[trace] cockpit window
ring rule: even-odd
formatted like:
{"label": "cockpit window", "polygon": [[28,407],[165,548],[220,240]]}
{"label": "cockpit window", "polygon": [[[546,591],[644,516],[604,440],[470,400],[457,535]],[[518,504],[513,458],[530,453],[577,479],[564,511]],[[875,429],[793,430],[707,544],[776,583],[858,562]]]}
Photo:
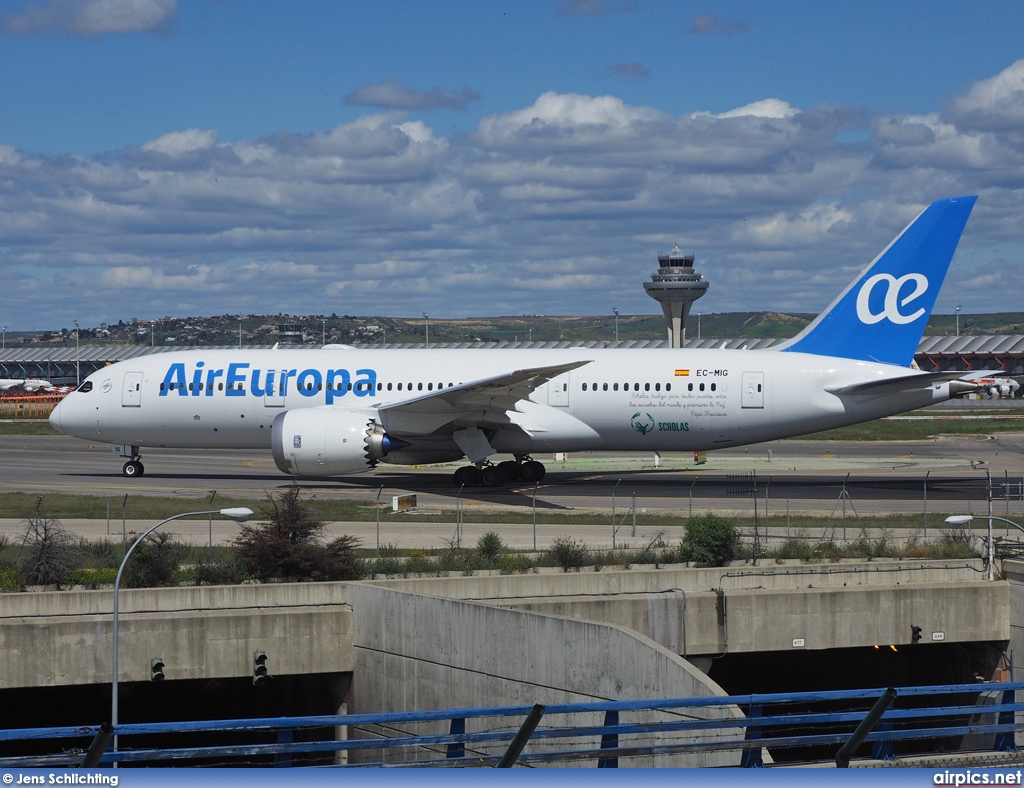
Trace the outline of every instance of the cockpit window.
{"label": "cockpit window", "polygon": [[86,393],[90,392],[93,388],[93,383],[91,380],[87,380],[78,387],[75,391],[82,393]]}

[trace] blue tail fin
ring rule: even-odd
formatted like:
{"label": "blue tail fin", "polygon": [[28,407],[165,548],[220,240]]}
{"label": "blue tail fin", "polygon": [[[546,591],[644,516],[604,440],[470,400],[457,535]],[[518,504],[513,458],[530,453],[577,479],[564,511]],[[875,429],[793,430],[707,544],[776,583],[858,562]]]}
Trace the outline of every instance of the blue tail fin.
{"label": "blue tail fin", "polygon": [[780,350],[909,366],[917,349],[953,255],[977,196],[939,200],[931,204],[802,332],[782,346]]}

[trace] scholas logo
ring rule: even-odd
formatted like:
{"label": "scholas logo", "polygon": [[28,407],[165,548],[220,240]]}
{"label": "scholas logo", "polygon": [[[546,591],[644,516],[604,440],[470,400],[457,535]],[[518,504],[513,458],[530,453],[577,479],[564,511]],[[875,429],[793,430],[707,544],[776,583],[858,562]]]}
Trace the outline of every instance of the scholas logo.
{"label": "scholas logo", "polygon": [[328,405],[350,393],[357,397],[374,396],[377,388],[377,372],[372,369],[358,369],[353,372],[344,369],[264,370],[253,368],[246,362],[233,363],[224,368],[205,368],[205,362],[199,360],[189,376],[184,363],[175,363],[170,365],[160,386],[159,396],[164,397],[174,393],[179,396],[282,397],[294,393],[310,398],[322,396]]}
{"label": "scholas logo", "polygon": [[653,418],[649,413],[637,412],[632,416],[631,423],[632,429],[642,435],[646,435],[654,426],[655,423]]}

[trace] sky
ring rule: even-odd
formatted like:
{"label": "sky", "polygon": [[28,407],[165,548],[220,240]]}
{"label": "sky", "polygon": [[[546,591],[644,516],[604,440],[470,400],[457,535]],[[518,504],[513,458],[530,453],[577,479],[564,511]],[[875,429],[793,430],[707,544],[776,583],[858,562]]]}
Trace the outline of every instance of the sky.
{"label": "sky", "polygon": [[711,287],[694,311],[820,311],[928,203],[947,196],[980,195],[935,309],[938,313],[1024,311],[1024,4],[1016,0],[861,0],[856,3],[742,0],[374,0],[0,0],[0,323],[15,331],[171,316],[260,313],[434,316],[653,314],[660,311],[641,286],[673,246],[692,252]]}

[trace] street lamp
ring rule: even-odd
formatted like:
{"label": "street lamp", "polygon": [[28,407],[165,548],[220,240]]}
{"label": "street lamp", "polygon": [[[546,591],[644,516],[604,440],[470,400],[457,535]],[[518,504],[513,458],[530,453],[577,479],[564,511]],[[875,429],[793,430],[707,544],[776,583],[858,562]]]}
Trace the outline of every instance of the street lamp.
{"label": "street lamp", "polygon": [[615,340],[617,344],[619,340],[618,320],[619,316],[619,311],[617,307],[613,307],[613,311],[615,318]]}
{"label": "street lamp", "polygon": [[[1011,520],[1002,517],[991,515],[987,515],[988,525],[988,544],[989,580],[993,580],[994,542],[992,530],[992,520],[998,520],[1006,523],[1024,532],[1024,527]],[[975,518],[971,515],[954,515],[946,518],[945,523],[952,525],[964,525],[969,523]]]}
{"label": "street lamp", "polygon": [[80,366],[79,333],[79,321],[75,319],[74,323],[76,327],[75,337],[76,335],[76,389],[80,382]]}
{"label": "street lamp", "polygon": [[326,345],[326,319],[322,317],[322,345]]}
{"label": "street lamp", "polygon": [[3,326],[2,332],[2,348],[5,349],[6,345],[6,326]]}
{"label": "street lamp", "polygon": [[135,540],[126,552],[120,566],[115,579],[113,602],[112,637],[112,694],[111,717],[110,723],[115,732],[114,747],[115,753],[117,749],[117,742],[116,733],[118,721],[118,651],[119,643],[118,634],[119,588],[124,569],[129,557],[137,546],[151,533],[161,526],[173,520],[191,516],[219,514],[239,522],[245,522],[254,513],[251,509],[243,507],[214,510],[207,510],[177,514],[163,520],[150,527]]}
{"label": "street lamp", "polygon": [[956,336],[959,337],[960,335],[959,321],[959,317],[962,307],[958,304],[955,309],[956,321]]}
{"label": "street lamp", "polygon": [[429,318],[428,313],[424,312],[422,313],[425,323],[425,346],[429,348]]}
{"label": "street lamp", "polygon": [[701,321],[702,313],[698,311],[698,336],[697,338],[699,342],[701,339]]}

